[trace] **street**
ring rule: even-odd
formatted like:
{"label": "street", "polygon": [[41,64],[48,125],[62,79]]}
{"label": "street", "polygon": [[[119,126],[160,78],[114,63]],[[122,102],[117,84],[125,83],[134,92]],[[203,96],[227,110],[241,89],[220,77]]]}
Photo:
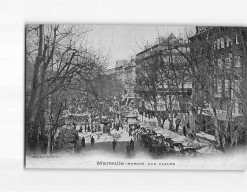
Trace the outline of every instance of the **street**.
{"label": "street", "polygon": [[[169,26],[158,26],[168,33],[153,34],[153,38],[149,38],[144,35],[146,31],[137,25],[112,26],[111,32],[108,25],[93,25],[95,29],[91,31],[89,25],[57,25],[34,24],[26,26],[26,53],[25,57],[26,73],[25,146],[26,156],[40,155],[45,158],[55,155],[59,158],[63,156],[71,156],[75,158],[92,160],[98,157],[124,159],[158,159],[178,157],[191,158],[202,156],[223,156],[238,148],[246,147],[247,140],[246,127],[247,106],[246,99],[246,51],[246,46],[247,28],[211,26],[185,26],[184,32],[192,32],[189,36],[185,33],[179,34],[177,30],[171,30]],[[112,37],[113,48],[106,56],[105,49],[97,50],[98,45],[91,44],[101,37],[107,41],[108,34]],[[130,47],[135,41],[129,37],[138,37],[133,29],[143,35],[144,45],[137,50],[118,46],[127,43]],[[152,34],[154,29],[150,25],[146,30]],[[116,151],[113,150],[112,145],[116,140]],[[91,36],[90,40],[85,41],[85,37]],[[132,151],[133,140],[135,147]]]}

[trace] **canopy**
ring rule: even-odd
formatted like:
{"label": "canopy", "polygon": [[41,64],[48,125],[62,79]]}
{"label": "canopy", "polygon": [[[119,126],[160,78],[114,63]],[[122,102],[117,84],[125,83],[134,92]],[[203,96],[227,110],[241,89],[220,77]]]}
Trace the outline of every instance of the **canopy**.
{"label": "canopy", "polygon": [[113,122],[109,121],[100,121],[100,123],[106,125]]}
{"label": "canopy", "polygon": [[188,141],[188,138],[184,136],[178,136],[174,138],[172,138],[172,141],[177,142],[184,142]]}
{"label": "canopy", "polygon": [[197,133],[196,132],[196,136],[200,138],[203,138],[210,141],[216,142],[216,141],[215,137],[211,135],[201,131]]}
{"label": "canopy", "polygon": [[138,116],[134,115],[128,115],[123,118],[136,118],[137,120]]}
{"label": "canopy", "polygon": [[128,118],[128,121],[127,119],[128,124],[137,124],[138,122],[137,118]]}

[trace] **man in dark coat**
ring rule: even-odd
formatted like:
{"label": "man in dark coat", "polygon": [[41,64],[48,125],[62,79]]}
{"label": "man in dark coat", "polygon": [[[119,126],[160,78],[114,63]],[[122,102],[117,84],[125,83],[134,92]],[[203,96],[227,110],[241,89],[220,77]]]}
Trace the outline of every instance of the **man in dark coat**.
{"label": "man in dark coat", "polygon": [[132,135],[132,127],[130,127],[129,130],[129,137],[133,136]]}
{"label": "man in dark coat", "polygon": [[183,132],[184,136],[187,136],[186,128],[187,127],[183,126]]}
{"label": "man in dark coat", "polygon": [[181,120],[179,116],[178,115],[175,122],[176,124],[176,132],[178,132],[180,123],[181,123]]}
{"label": "man in dark coat", "polygon": [[82,137],[81,142],[82,147],[85,147],[85,139],[86,138]]}
{"label": "man in dark coat", "polygon": [[134,142],[131,138],[130,143],[130,150],[134,150]]}
{"label": "man in dark coat", "polygon": [[116,141],[117,140],[113,139],[112,144],[113,151],[115,151],[116,145]]}
{"label": "man in dark coat", "polygon": [[93,136],[92,135],[91,142],[91,146],[95,146],[94,145],[95,140]]}

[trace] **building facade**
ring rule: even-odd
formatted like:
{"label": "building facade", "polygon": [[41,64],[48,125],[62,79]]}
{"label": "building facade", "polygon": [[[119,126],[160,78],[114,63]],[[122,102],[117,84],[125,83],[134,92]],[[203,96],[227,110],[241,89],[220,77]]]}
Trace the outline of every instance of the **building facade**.
{"label": "building facade", "polygon": [[116,62],[115,72],[116,70],[117,79],[121,80],[124,86],[123,95],[124,99],[125,98],[135,97],[134,89],[135,85],[136,74],[135,69],[135,62],[132,60],[120,60]]}
{"label": "building facade", "polygon": [[[136,91],[145,101],[145,107],[149,109],[158,111],[179,110],[184,110],[185,104],[190,101],[190,97],[192,92],[192,87],[191,82],[188,75],[188,71],[189,67],[185,58],[181,54],[181,52],[187,53],[189,52],[188,43],[187,41],[179,37],[175,37],[172,32],[167,38],[163,37],[158,37],[153,45],[146,46],[144,50],[136,54],[135,62],[136,64],[137,84]],[[146,96],[156,96],[155,98],[147,100],[149,98]]]}
{"label": "building facade", "polygon": [[[243,44],[241,44],[241,40],[239,28],[235,27],[201,27],[196,27],[196,34],[190,38],[192,49],[193,54],[195,63],[195,74],[201,75],[205,73],[208,78],[207,82],[202,82],[195,80],[194,85],[194,94],[202,93],[202,87],[204,86],[212,96],[211,95],[210,100],[205,99],[205,101],[209,101],[210,107],[216,107],[216,109],[227,112],[230,108],[233,115],[237,115],[241,114],[242,107],[242,103],[238,96],[242,79],[245,75],[244,66],[247,66],[244,63]],[[215,105],[212,105],[212,100],[214,100]]]}
{"label": "building facade", "polygon": [[[246,88],[243,81],[246,80],[247,74],[246,70],[247,68],[246,60],[247,38],[247,28],[235,27],[229,27],[197,26],[196,29],[196,34],[189,38],[190,42],[193,66],[193,73],[194,77],[193,82],[193,105],[197,106],[201,110],[201,114],[209,118],[208,123],[212,127],[208,126],[204,127],[204,131],[212,129],[211,130],[214,134],[214,129],[210,123],[212,120],[212,115],[217,117],[219,130],[221,135],[232,134],[234,132],[238,133],[240,131],[228,130],[231,129],[238,129],[238,126],[234,125],[234,121],[243,116],[243,105],[246,98],[243,96],[243,92]],[[231,139],[237,139],[238,135],[236,134],[235,138]],[[202,121],[206,124],[208,122]],[[215,123],[213,125],[215,128]]]}

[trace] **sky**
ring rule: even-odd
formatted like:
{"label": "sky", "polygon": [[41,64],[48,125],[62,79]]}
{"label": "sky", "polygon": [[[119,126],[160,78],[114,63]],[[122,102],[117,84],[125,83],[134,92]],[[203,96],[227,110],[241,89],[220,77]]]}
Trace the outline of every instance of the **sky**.
{"label": "sky", "polygon": [[186,35],[185,31],[190,31],[196,28],[193,26],[174,26],[136,25],[90,25],[94,30],[88,34],[88,39],[89,43],[91,43],[94,48],[99,49],[106,55],[107,53],[109,56],[109,68],[114,68],[117,60],[127,59],[141,51],[145,44],[153,44],[158,36],[162,36],[167,37],[172,33],[176,36],[180,36],[182,37]]}

